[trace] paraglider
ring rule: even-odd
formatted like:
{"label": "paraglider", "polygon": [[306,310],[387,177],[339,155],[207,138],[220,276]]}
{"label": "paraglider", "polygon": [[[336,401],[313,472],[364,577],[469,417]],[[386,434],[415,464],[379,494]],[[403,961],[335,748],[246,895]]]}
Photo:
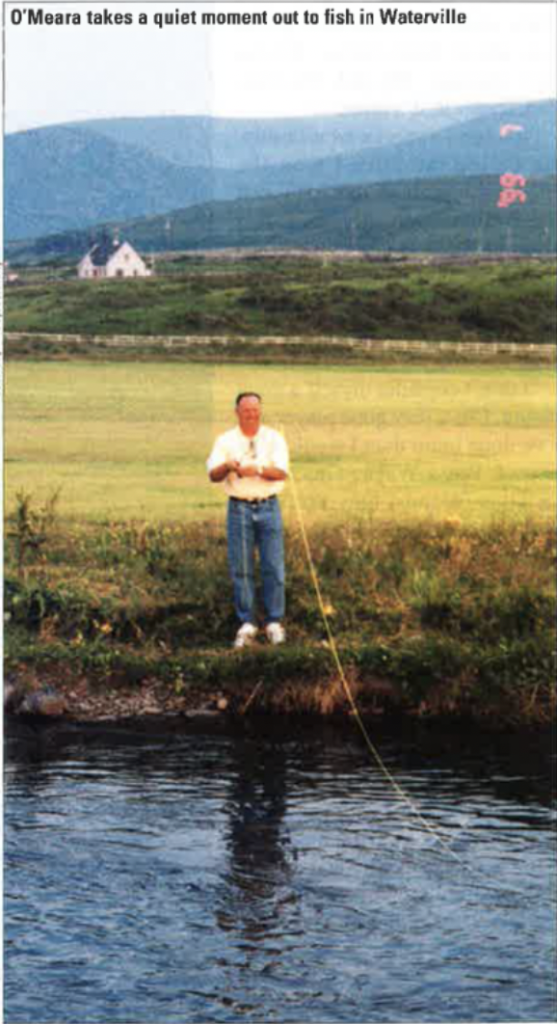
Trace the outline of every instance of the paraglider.
{"label": "paraglider", "polygon": [[[500,183],[501,189],[497,206],[500,208],[505,208],[516,202],[524,203],[526,200],[526,194],[524,187],[526,183],[526,179],[523,175],[509,172],[500,175]],[[524,131],[524,125],[508,123],[501,125],[499,133],[502,139],[515,132],[520,132]]]}

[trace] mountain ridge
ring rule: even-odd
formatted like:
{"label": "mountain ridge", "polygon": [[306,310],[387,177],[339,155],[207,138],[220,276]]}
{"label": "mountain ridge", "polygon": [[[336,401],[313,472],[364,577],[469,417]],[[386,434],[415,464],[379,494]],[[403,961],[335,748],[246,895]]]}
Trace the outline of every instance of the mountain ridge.
{"label": "mountain ridge", "polygon": [[[364,148],[366,144],[380,145],[437,130],[479,115],[486,107],[504,109],[505,105],[487,105],[477,104],[460,107],[444,107],[418,111],[364,111],[284,118],[228,118],[205,116],[175,116],[140,118],[98,119],[87,121],[90,130],[133,143],[139,141],[158,155],[175,158],[178,163],[191,162],[192,144],[198,161],[203,166],[202,154],[206,155],[213,166],[234,169],[320,158],[353,149]],[[181,148],[173,136],[168,150],[168,129],[179,129],[189,127],[187,149]]]}
{"label": "mountain ridge", "polygon": [[[441,109],[413,114],[373,112],[298,119],[240,119],[234,128],[234,119],[205,120],[210,129],[204,143],[206,164],[183,165],[170,158],[144,144],[136,144],[149,119],[133,119],[133,139],[118,141],[124,119],[116,119],[109,131],[106,121],[76,122],[7,135],[5,141],[5,238],[14,241],[73,229],[78,230],[104,222],[159,215],[168,211],[219,199],[230,199],[393,180],[493,173],[509,170],[506,160],[512,155],[517,170],[526,175],[551,173],[555,165],[555,100],[532,103]],[[245,130],[251,140],[244,152],[260,152],[259,166],[218,166],[212,158],[217,150],[217,130],[221,121],[229,135],[222,159],[230,164],[230,141],[235,131]],[[274,161],[281,144],[284,152],[338,147],[336,153],[283,163]],[[527,129],[501,141],[498,131],[501,121],[521,118],[527,122]],[[356,147],[356,139],[369,139],[374,117],[376,145]],[[346,133],[331,141],[325,129],[344,124]],[[202,159],[199,140],[192,147],[193,156]],[[284,131],[295,132],[288,145],[284,141]],[[185,136],[180,142],[182,155],[189,142]],[[368,132],[356,132],[361,124],[368,124]],[[393,142],[396,132],[405,135]],[[207,148],[209,135],[215,143]],[[272,124],[279,135],[272,136]]]}

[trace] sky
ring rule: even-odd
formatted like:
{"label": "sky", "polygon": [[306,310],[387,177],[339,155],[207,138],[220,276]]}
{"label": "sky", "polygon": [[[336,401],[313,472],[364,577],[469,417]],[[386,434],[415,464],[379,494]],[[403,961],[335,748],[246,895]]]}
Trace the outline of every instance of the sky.
{"label": "sky", "polygon": [[[6,132],[97,117],[200,114],[233,117],[281,117],[368,110],[412,110],[454,105],[544,99],[557,94],[555,45],[557,10],[553,2],[485,2],[457,3],[366,0],[338,3],[316,0],[296,2],[159,3],[115,3],[110,0],[70,0],[64,3],[30,0],[24,4],[4,1],[5,65],[4,123]],[[380,24],[380,9],[389,7],[405,13],[430,13],[453,10],[466,15],[466,24]],[[199,23],[203,11],[222,13],[266,13],[268,25],[202,27]],[[80,15],[81,25],[28,25],[28,10]],[[100,13],[132,15],[132,24],[88,25],[87,12]],[[190,15],[190,24],[155,25],[155,15]],[[324,24],[327,8],[337,15],[350,11],[356,24]],[[373,24],[359,25],[360,11],[373,15]],[[304,11],[318,19],[318,24],[304,24]],[[272,18],[297,20],[298,24],[274,24]],[[147,24],[139,25],[140,13],[147,16]]]}

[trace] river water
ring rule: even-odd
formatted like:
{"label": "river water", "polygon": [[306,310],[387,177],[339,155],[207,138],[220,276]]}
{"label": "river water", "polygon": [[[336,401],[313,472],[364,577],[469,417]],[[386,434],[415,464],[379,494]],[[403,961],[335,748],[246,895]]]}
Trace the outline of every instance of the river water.
{"label": "river water", "polygon": [[5,1021],[32,1024],[220,1022],[508,1022],[555,1021],[555,820],[545,771],[520,770],[506,757],[493,752],[449,757],[383,737],[380,746],[387,765],[431,827],[442,832],[451,850],[440,843],[377,770],[356,734],[323,730],[276,737],[254,729],[242,735],[137,734],[112,728],[104,733],[66,735],[64,742],[44,731],[6,744],[5,760]]}

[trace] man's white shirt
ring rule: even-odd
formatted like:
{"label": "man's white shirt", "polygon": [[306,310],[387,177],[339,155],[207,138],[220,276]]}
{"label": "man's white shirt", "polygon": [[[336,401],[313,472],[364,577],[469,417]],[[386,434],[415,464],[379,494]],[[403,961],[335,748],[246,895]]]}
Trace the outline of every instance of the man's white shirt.
{"label": "man's white shirt", "polygon": [[[207,463],[208,472],[229,461],[237,461],[242,466],[254,465],[260,468],[275,468],[289,474],[289,458],[287,445],[283,436],[276,430],[262,425],[254,437],[247,437],[238,426],[220,435],[215,442]],[[240,477],[235,473],[229,473],[222,483],[225,492],[228,496],[245,500],[264,499],[278,494],[284,488],[284,481],[266,480],[259,477]]]}

